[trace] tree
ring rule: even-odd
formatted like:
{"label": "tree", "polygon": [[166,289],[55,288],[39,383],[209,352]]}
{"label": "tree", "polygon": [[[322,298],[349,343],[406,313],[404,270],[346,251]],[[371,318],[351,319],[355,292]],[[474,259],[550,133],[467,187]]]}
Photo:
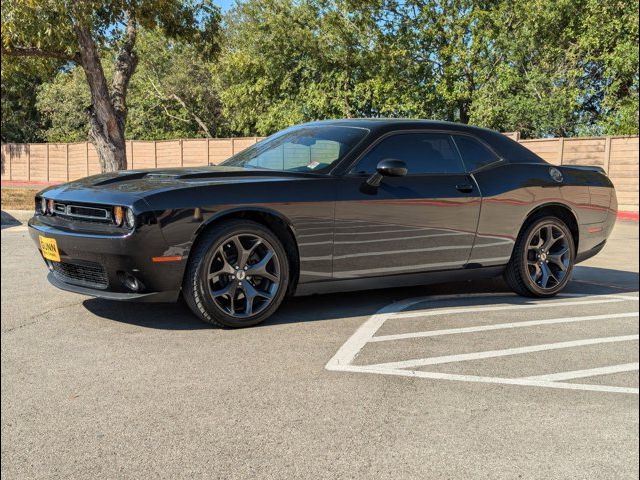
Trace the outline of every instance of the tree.
{"label": "tree", "polygon": [[[129,85],[127,97],[127,119],[125,131],[125,137],[145,140],[221,136],[230,135],[225,120],[222,116],[214,74],[216,67],[215,61],[210,61],[200,53],[199,46],[188,42],[169,39],[158,29],[142,29],[138,33],[136,47],[140,60]],[[86,137],[89,126],[88,118],[83,112],[84,106],[90,103],[90,93],[81,67],[61,70],[54,79],[42,85],[38,90],[37,107],[47,126],[42,135],[49,141],[60,142],[79,141]],[[103,60],[106,79],[112,79],[111,63]],[[112,56],[107,50],[103,55],[103,59]]]}
{"label": "tree", "polygon": [[[71,65],[76,64],[82,68],[89,88],[91,103],[86,109],[90,125],[89,138],[96,147],[103,172],[126,168],[125,131],[127,116],[127,96],[129,83],[136,69],[139,59],[135,48],[139,27],[160,28],[168,37],[198,41],[203,51],[213,54],[217,48],[218,10],[207,0],[201,2],[172,0],[48,0],[36,2],[28,0],[13,0],[2,5],[2,54],[17,57],[53,58]],[[101,52],[106,49],[113,52],[111,81],[109,86],[101,58]]]}
{"label": "tree", "polygon": [[37,107],[36,100],[37,87],[49,81],[54,77],[59,66],[59,62],[47,59],[40,59],[33,61],[21,59],[17,61],[7,62],[3,58],[1,69],[1,134],[2,142],[15,143],[22,143],[43,141],[46,121]]}
{"label": "tree", "polygon": [[129,132],[135,138],[213,137],[227,134],[225,121],[221,113],[221,105],[215,79],[216,63],[202,54],[197,44],[169,39],[160,30],[141,30],[139,50],[141,57],[137,73],[131,84],[132,104],[132,123]]}
{"label": "tree", "polygon": [[244,134],[267,134],[293,123],[322,118],[372,116],[431,118],[475,124],[505,131],[519,130],[526,136],[638,133],[638,4],[616,0],[280,0],[245,0],[229,13],[220,66],[221,94],[224,112],[232,126]]}
{"label": "tree", "polygon": [[307,120],[342,117],[377,116],[403,108],[399,97],[394,96],[390,83],[402,85],[402,73],[392,77],[382,78],[384,68],[393,64],[376,45],[376,30],[370,30],[359,9],[342,1],[288,0],[252,0],[238,4],[227,16],[228,25],[220,63],[221,95],[223,110],[232,128],[243,134],[269,134],[281,128]]}

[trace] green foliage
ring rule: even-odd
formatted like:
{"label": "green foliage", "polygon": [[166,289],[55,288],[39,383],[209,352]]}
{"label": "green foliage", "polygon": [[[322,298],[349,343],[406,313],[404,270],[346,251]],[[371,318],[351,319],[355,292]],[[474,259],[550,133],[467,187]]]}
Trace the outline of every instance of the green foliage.
{"label": "green foliage", "polygon": [[160,139],[216,136],[226,135],[225,124],[220,112],[221,108],[210,65],[197,45],[181,41],[169,40],[158,30],[140,32],[137,50],[141,59],[137,71],[130,84],[129,97],[129,120],[126,134],[132,138],[149,139]]}
{"label": "green foliage", "polygon": [[6,62],[3,57],[1,71],[1,132],[2,142],[12,142],[21,143],[43,141],[43,130],[47,125],[36,105],[36,98],[37,86],[53,79],[59,66],[58,62],[42,59],[36,61],[23,59],[17,59],[12,62]]}
{"label": "green foliage", "polygon": [[[504,131],[521,131],[524,137],[638,133],[638,3],[609,0],[241,0],[225,17],[222,32],[218,32],[218,12],[210,2],[167,0],[78,2],[82,7],[81,18],[93,25],[108,79],[118,46],[116,39],[127,9],[135,12],[141,26],[136,46],[140,62],[129,86],[126,134],[129,138],[152,139],[205,136],[266,135],[287,126],[309,120],[344,117],[418,117],[467,122]],[[84,112],[90,101],[83,73],[62,60],[35,69],[22,60],[13,67],[2,60],[2,140],[45,138],[58,141],[84,139],[88,129]],[[2,49],[28,45],[70,56],[78,49],[69,19],[71,1],[11,0],[2,4]],[[37,103],[32,85],[38,85]]]}
{"label": "green foliage", "polygon": [[[215,136],[222,136],[226,134],[224,122],[220,115],[220,102],[212,85],[213,80],[209,65],[203,60],[199,51],[192,45],[167,39],[158,29],[151,31],[140,31],[137,41],[137,50],[141,60],[129,86],[128,97],[128,118],[126,126],[126,137],[145,140],[159,139],[205,137],[209,134]],[[54,80],[39,88],[37,107],[50,126],[44,131],[44,137],[50,142],[77,141],[86,140],[89,124],[85,111],[91,100],[84,73],[81,68],[77,67],[58,73]],[[112,76],[111,61],[103,61],[107,78]],[[201,120],[210,132],[204,131],[194,118]]]}
{"label": "green foliage", "polygon": [[138,24],[147,29],[159,28],[166,37],[197,44],[202,54],[211,57],[218,52],[219,9],[209,0],[35,0],[11,0],[2,3],[2,46],[4,51],[20,54],[21,49],[30,48],[36,56],[52,56],[74,58],[78,49],[77,26],[88,26],[98,47],[113,48],[122,37],[118,34],[123,28],[129,18],[134,18]]}
{"label": "green foliage", "polygon": [[358,116],[419,117],[468,122],[505,131],[519,130],[526,136],[638,133],[638,11],[632,2],[581,0],[246,0],[229,13],[220,71],[224,112],[233,128],[242,133],[267,134],[293,123],[321,118]]}
{"label": "green foliage", "polygon": [[37,98],[37,108],[46,121],[48,127],[43,130],[43,137],[49,142],[69,142],[86,141],[89,127],[86,111],[87,106],[91,103],[89,90],[86,82],[85,75],[81,68],[75,67],[69,70],[64,70],[58,73],[53,80],[44,84],[38,89]]}

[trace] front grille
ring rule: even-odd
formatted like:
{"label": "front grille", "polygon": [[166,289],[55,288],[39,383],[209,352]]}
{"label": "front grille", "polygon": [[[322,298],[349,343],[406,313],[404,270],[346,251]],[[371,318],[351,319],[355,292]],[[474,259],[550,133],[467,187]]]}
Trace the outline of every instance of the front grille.
{"label": "front grille", "polygon": [[93,207],[81,205],[75,205],[65,204],[58,202],[54,202],[54,211],[57,215],[91,221],[107,222],[111,222],[111,213],[109,209],[105,208]]}
{"label": "front grille", "polygon": [[52,272],[61,281],[72,284],[94,288],[105,289],[108,285],[108,278],[105,270],[103,266],[97,263],[91,262],[76,263],[58,262],[48,262]]}

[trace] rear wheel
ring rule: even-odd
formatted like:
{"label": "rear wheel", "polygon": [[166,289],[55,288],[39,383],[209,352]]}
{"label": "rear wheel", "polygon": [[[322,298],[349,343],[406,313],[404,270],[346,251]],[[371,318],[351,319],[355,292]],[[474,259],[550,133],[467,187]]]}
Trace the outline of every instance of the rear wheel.
{"label": "rear wheel", "polygon": [[510,261],[505,271],[505,278],[510,287],[517,293],[524,296],[547,297],[555,295],[563,289],[569,281],[575,261],[575,246],[572,234],[566,224],[557,217],[548,216],[535,219],[522,231],[518,238]]}
{"label": "rear wheel", "polygon": [[286,293],[289,279],[289,267],[287,255],[279,239],[268,229],[262,225],[253,221],[236,220],[223,223],[204,233],[190,256],[183,287],[183,295],[190,308],[204,321],[218,326],[235,328],[255,325],[267,319],[278,308]]}

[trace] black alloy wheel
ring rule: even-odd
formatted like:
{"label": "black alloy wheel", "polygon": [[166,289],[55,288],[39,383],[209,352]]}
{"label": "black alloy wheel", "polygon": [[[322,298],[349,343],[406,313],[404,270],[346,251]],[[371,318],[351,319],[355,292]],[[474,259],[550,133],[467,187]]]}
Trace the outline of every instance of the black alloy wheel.
{"label": "black alloy wheel", "polygon": [[190,308],[203,320],[217,326],[236,328],[256,325],[272,315],[281,303],[287,291],[289,280],[289,261],[282,243],[274,233],[262,224],[247,220],[233,220],[214,226],[202,234],[190,255],[183,285],[183,295]]}
{"label": "black alloy wheel", "polygon": [[531,221],[521,233],[516,241],[511,259],[505,270],[505,279],[511,288],[517,293],[524,296],[547,297],[555,295],[565,287],[571,276],[575,260],[575,243],[571,232],[563,220],[549,215]]}

